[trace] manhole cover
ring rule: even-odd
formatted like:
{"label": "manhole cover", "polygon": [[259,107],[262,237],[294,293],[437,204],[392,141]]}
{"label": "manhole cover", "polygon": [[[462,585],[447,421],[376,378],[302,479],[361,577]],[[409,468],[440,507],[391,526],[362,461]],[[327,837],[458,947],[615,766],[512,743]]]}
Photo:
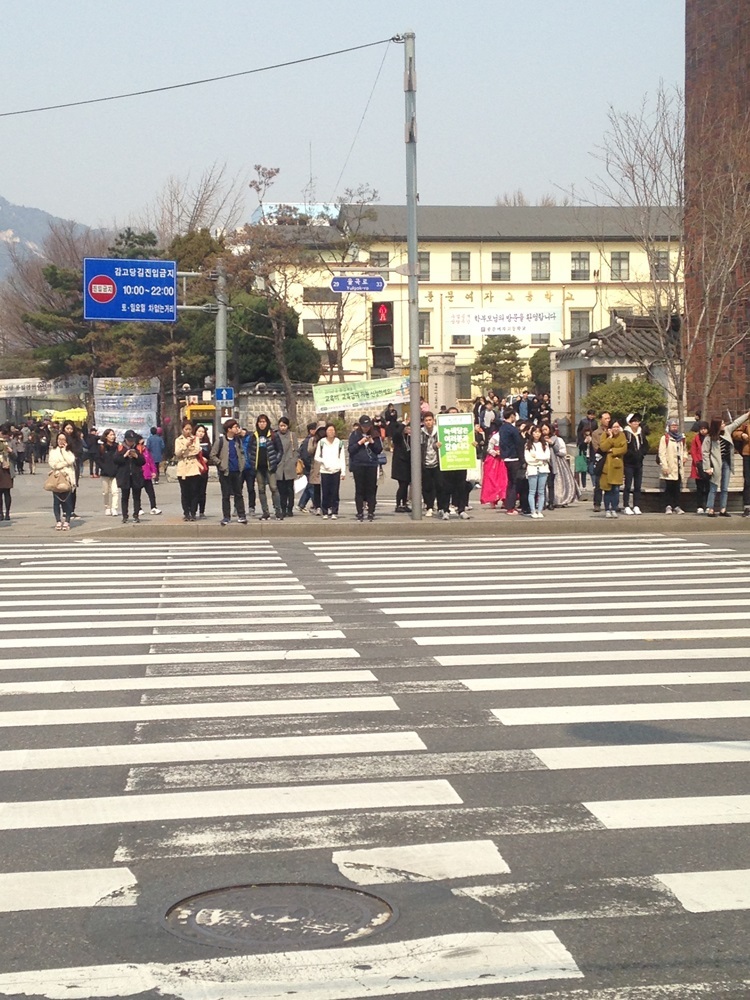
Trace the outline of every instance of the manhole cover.
{"label": "manhole cover", "polygon": [[165,915],[166,927],[177,935],[191,941],[222,948],[240,949],[255,945],[281,949],[333,946],[361,939],[381,930],[396,917],[395,908],[380,897],[359,890],[330,885],[301,883],[266,883],[234,886],[210,890],[192,896],[173,905]]}

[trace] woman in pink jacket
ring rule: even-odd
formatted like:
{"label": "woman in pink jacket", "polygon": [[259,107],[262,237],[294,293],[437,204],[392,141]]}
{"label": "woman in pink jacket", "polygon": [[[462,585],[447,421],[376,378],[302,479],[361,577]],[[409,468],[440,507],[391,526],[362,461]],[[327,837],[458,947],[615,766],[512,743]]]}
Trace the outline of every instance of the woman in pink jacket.
{"label": "woman in pink jacket", "polygon": [[[149,500],[151,507],[151,514],[158,515],[163,512],[157,507],[154,484],[158,476],[158,468],[149,450],[145,444],[143,438],[140,438],[137,446],[144,458],[144,463],[142,470],[144,481],[144,488]],[[139,516],[143,512],[139,511]]]}

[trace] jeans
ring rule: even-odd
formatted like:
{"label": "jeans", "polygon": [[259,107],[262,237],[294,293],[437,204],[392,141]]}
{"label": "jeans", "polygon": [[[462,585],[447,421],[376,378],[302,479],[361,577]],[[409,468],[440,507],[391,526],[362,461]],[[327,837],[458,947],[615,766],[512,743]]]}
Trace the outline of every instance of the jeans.
{"label": "jeans", "polygon": [[613,485],[603,495],[605,511],[611,511],[616,512],[619,505],[620,495],[620,485]]}
{"label": "jeans", "polygon": [[548,475],[545,471],[534,474],[527,475],[529,507],[532,513],[541,513],[544,507],[545,491]]}
{"label": "jeans", "polygon": [[629,507],[628,501],[632,488],[632,506],[640,506],[640,499],[642,486],[643,472],[642,466],[627,465],[627,463],[624,468],[624,484],[623,507]]}
{"label": "jeans", "polygon": [[269,514],[266,492],[266,487],[270,488],[272,504],[274,508],[275,515],[280,518],[281,516],[281,508],[275,472],[257,470],[255,478],[257,491],[263,515],[265,516]]}
{"label": "jeans", "polygon": [[234,499],[236,513],[238,518],[244,519],[246,516],[243,493],[242,473],[238,471],[219,475],[219,479],[222,497],[222,512],[223,518],[229,520],[231,516],[231,500]]}
{"label": "jeans", "polygon": [[324,514],[338,514],[339,510],[340,472],[330,474],[321,473],[322,510]]}
{"label": "jeans", "polygon": [[309,481],[310,472],[308,470],[306,474],[308,477],[308,482],[301,494],[298,501],[298,506],[300,510],[304,509],[312,499],[314,494],[314,487]]}
{"label": "jeans", "polygon": [[355,467],[351,470],[354,479],[355,489],[355,504],[357,516],[362,518],[364,511],[365,502],[368,508],[368,517],[373,518],[376,504],[378,466],[366,466],[364,467]]}
{"label": "jeans", "polygon": [[713,481],[710,484],[707,505],[708,509],[715,509],[715,499],[718,491],[719,497],[718,508],[722,511],[726,510],[728,499],[728,492],[731,475],[731,465],[722,462],[721,477],[721,484],[719,488]]}
{"label": "jeans", "polygon": [[73,509],[73,502],[74,490],[67,493],[53,493],[53,509],[56,522],[64,520],[69,520]]}

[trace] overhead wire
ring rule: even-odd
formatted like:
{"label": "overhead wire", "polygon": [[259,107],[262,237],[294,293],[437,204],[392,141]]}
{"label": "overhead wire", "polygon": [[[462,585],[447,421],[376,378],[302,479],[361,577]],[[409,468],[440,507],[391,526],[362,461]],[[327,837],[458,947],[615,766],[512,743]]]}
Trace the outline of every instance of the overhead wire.
{"label": "overhead wire", "polygon": [[372,89],[366,103],[350,147],[328,203],[333,203],[343,176],[356,143],[382,72],[389,49],[385,48],[383,55]]}
{"label": "overhead wire", "polygon": [[125,99],[202,85],[307,63],[394,42],[400,42],[402,37],[398,35],[376,41],[320,54],[238,72],[218,76],[109,96],[24,109],[13,111],[0,112],[0,118],[30,114]]}

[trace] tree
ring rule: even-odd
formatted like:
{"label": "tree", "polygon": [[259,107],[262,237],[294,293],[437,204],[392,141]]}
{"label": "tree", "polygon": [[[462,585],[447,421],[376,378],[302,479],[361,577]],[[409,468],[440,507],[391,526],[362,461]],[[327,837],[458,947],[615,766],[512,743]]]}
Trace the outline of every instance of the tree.
{"label": "tree", "polygon": [[573,195],[565,193],[559,196],[548,192],[542,195],[535,203],[527,197],[522,189],[519,188],[511,192],[506,191],[501,195],[497,195],[495,199],[495,205],[499,207],[530,207],[535,205],[541,207],[567,206],[573,203]]}
{"label": "tree", "polygon": [[551,356],[547,347],[541,347],[529,358],[529,365],[531,376],[531,380],[534,386],[535,391],[539,393],[549,392],[551,387]]}
{"label": "tree", "polygon": [[471,369],[472,375],[479,377],[486,388],[493,388],[505,395],[519,386],[523,376],[525,365],[519,354],[523,346],[521,340],[514,336],[493,336],[487,338],[483,346],[478,353]]}
{"label": "tree", "polygon": [[228,177],[226,165],[215,163],[202,172],[196,181],[191,181],[189,174],[183,178],[170,176],[152,205],[147,208],[142,219],[138,223],[138,229],[154,231],[160,246],[166,246],[176,237],[202,229],[224,232],[232,231],[238,224],[244,209],[244,188],[247,178],[240,176]]}
{"label": "tree", "polygon": [[593,387],[581,402],[582,410],[594,410],[597,414],[606,410],[622,422],[630,412],[638,412],[642,414],[646,426],[652,429],[662,423],[666,415],[667,395],[663,388],[645,378],[639,378],[631,380],[615,378],[611,381],[603,382]]}
{"label": "tree", "polygon": [[[676,397],[672,402],[682,423],[684,416],[687,379],[699,373],[697,388],[704,412],[729,357],[749,335],[744,310],[750,287],[750,273],[743,265],[750,250],[750,157],[750,112],[737,123],[721,118],[712,120],[705,113],[700,119],[690,151],[690,190],[685,187],[685,111],[682,91],[660,86],[653,101],[646,96],[637,114],[609,109],[609,129],[595,154],[605,166],[605,177],[594,182],[594,190],[608,202],[626,209],[628,234],[648,260],[648,275],[632,275],[620,285],[637,304],[639,313],[653,316],[658,346],[657,363],[664,366]],[[686,285],[692,284],[694,295],[683,295],[683,274]],[[689,223],[690,238],[687,242],[685,223]],[[640,364],[647,359],[632,358]]]}

